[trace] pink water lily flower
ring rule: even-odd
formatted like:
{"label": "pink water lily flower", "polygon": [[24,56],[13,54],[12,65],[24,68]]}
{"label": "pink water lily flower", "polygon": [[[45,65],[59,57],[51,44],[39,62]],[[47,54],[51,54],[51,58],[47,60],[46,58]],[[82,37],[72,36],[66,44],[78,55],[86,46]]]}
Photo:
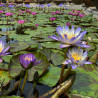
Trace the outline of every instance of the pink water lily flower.
{"label": "pink water lily flower", "polygon": [[18,15],[21,15],[21,13],[18,13]]}
{"label": "pink water lily flower", "polygon": [[25,11],[22,11],[22,13],[25,13]]}
{"label": "pink water lily flower", "polygon": [[3,10],[1,10],[0,13],[3,13]]}
{"label": "pink water lily flower", "polygon": [[27,13],[31,13],[31,11],[30,10],[26,10]]}
{"label": "pink water lily flower", "polygon": [[72,24],[70,23],[66,23],[67,26],[70,26]]}
{"label": "pink water lily flower", "polygon": [[10,48],[10,47],[9,45],[6,49],[5,47],[5,43],[2,41],[0,41],[0,57],[5,56],[11,53],[9,51],[7,54],[7,52]]}
{"label": "pink water lily flower", "polygon": [[74,12],[77,10],[72,10]]}
{"label": "pink water lily flower", "polygon": [[84,14],[79,14],[80,17],[84,17]]}
{"label": "pink water lily flower", "polygon": [[53,15],[55,15],[55,12],[50,13]]}
{"label": "pink water lily flower", "polygon": [[6,16],[12,16],[14,14],[12,13],[5,13]]}
{"label": "pink water lily flower", "polygon": [[49,19],[51,20],[52,21],[53,21],[57,18],[53,17]]}
{"label": "pink water lily flower", "polygon": [[70,64],[68,65],[72,67],[72,69],[74,69],[79,66],[86,64],[92,64],[92,62],[86,61],[87,56],[87,54],[88,56],[87,51],[83,53],[83,50],[81,48],[80,50],[77,48],[73,48],[72,50],[69,50],[68,54],[67,52],[67,57],[70,58],[66,60],[62,63],[65,64]]}
{"label": "pink water lily flower", "polygon": [[75,12],[79,14],[80,12],[81,11],[77,11]]}
{"label": "pink water lily flower", "polygon": [[58,14],[61,12],[59,11],[54,12]]}
{"label": "pink water lily flower", "polygon": [[32,12],[32,15],[36,15],[37,13],[36,12]]}
{"label": "pink water lily flower", "polygon": [[57,27],[56,32],[57,30],[57,34],[60,36],[58,38],[54,33],[53,36],[48,36],[48,37],[56,40],[61,42],[60,48],[63,48],[68,47],[73,45],[76,46],[83,47],[87,48],[91,46],[89,46],[84,44],[80,41],[84,38],[83,37],[86,33],[86,31],[84,31],[81,33],[80,34],[81,28],[80,27],[75,30],[74,31],[74,26],[71,27],[71,30],[69,30],[69,28],[66,24],[65,28],[64,25],[62,28],[61,26]]}
{"label": "pink water lily flower", "polygon": [[75,15],[71,12],[67,13],[70,15]]}
{"label": "pink water lily flower", "polygon": [[40,24],[35,24],[37,26]]}
{"label": "pink water lily flower", "polygon": [[30,67],[36,66],[39,62],[40,64],[41,60],[39,61],[35,61],[37,60],[33,54],[29,53],[25,54],[21,54],[19,58],[20,60],[20,62],[23,68],[25,69],[29,67],[30,63],[32,63],[32,66]]}
{"label": "pink water lily flower", "polygon": [[25,23],[25,20],[18,20],[18,23],[21,24]]}

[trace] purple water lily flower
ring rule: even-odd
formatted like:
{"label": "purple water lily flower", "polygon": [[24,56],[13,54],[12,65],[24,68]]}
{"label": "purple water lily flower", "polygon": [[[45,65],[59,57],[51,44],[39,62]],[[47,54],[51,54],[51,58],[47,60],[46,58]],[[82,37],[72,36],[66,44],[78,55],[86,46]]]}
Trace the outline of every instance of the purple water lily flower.
{"label": "purple water lily flower", "polygon": [[92,62],[86,61],[87,56],[87,54],[88,56],[87,51],[83,53],[83,50],[81,48],[80,50],[77,48],[73,48],[72,51],[70,49],[68,54],[67,52],[67,57],[70,59],[68,59],[61,64],[71,64],[69,65],[73,68],[71,69],[74,69],[79,66],[86,64],[92,64]]}
{"label": "purple water lily flower", "polygon": [[6,53],[10,48],[10,47],[9,45],[6,49],[5,47],[5,43],[1,41],[0,42],[0,57],[10,54],[10,52]]}
{"label": "purple water lily flower", "polygon": [[47,4],[48,7],[52,5],[51,4]]}
{"label": "purple water lily flower", "polygon": [[74,27],[73,25],[70,31],[69,28],[66,24],[65,28],[64,25],[62,28],[61,26],[57,27],[57,29],[56,30],[59,36],[58,38],[54,33],[53,36],[48,36],[48,37],[56,40],[61,42],[62,44],[61,43],[60,48],[63,48],[68,47],[72,45],[79,46],[79,47],[83,47],[87,48],[91,46],[89,46],[84,44],[80,41],[84,38],[83,37],[86,33],[86,31],[84,31],[81,33],[80,34],[81,28],[80,27],[75,30],[74,31]]}
{"label": "purple water lily flower", "polygon": [[37,62],[36,63],[36,59],[33,54],[29,53],[25,54],[21,54],[19,58],[20,60],[20,62],[23,68],[25,69],[29,66],[31,62],[33,63],[32,67],[36,65],[41,62],[41,60]]}
{"label": "purple water lily flower", "polygon": [[64,3],[60,3],[59,6],[62,6],[63,4]]}

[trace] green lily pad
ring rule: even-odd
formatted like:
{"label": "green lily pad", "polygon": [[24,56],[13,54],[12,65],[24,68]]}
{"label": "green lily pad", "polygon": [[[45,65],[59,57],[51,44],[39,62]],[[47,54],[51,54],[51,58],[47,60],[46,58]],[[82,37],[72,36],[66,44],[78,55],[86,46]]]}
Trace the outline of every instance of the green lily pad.
{"label": "green lily pad", "polygon": [[29,46],[27,43],[23,42],[20,42],[16,43],[10,44],[11,48],[10,49],[11,52],[18,52],[18,51],[27,49]]}
{"label": "green lily pad", "polygon": [[10,76],[14,78],[18,76],[19,74],[20,76],[20,72],[24,70],[20,63],[19,56],[20,55],[17,55],[12,57],[10,62],[9,65],[9,72]]}
{"label": "green lily pad", "polygon": [[6,86],[6,84],[8,84],[10,82],[11,78],[8,72],[9,71],[0,70],[0,83],[4,84],[1,86]]}
{"label": "green lily pad", "polygon": [[4,61],[9,63],[12,56],[13,55],[7,55],[1,58],[4,60]]}
{"label": "green lily pad", "polygon": [[44,77],[43,75],[43,77],[39,79],[39,83],[41,83],[50,87],[51,87],[55,86],[58,81],[60,77],[60,75],[61,69],[57,67],[51,67],[45,75]]}
{"label": "green lily pad", "polygon": [[57,49],[61,50],[60,45],[60,43],[56,42],[44,42],[46,43],[41,43],[41,46],[46,48]]}
{"label": "green lily pad", "polygon": [[52,51],[51,56],[51,60],[54,66],[61,65],[64,60],[64,55],[66,55],[62,52],[57,50],[56,52],[54,51]]}
{"label": "green lily pad", "polygon": [[[98,68],[96,65],[96,70],[91,70],[93,71],[87,70],[89,71],[82,69],[84,68],[78,68],[74,70],[78,72],[76,72],[77,74],[76,75],[76,79],[71,89],[71,93],[73,93],[74,95],[74,89],[76,92],[75,93],[76,95],[76,93],[81,95],[86,96],[97,98],[98,96],[98,79],[97,74],[98,76],[97,70],[98,72]],[[88,67],[87,68],[88,70]]]}

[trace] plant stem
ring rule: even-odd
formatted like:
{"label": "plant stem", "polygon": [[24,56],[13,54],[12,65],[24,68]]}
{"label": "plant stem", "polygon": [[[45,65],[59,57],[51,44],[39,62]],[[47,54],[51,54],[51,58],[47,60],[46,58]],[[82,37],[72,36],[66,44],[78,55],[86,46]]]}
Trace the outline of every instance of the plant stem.
{"label": "plant stem", "polygon": [[28,70],[26,70],[26,75],[25,73],[24,81],[20,92],[22,95],[24,88],[27,78],[28,74]]}
{"label": "plant stem", "polygon": [[19,81],[19,85],[18,89],[20,89],[20,85],[21,85],[22,78],[21,77]]}
{"label": "plant stem", "polygon": [[61,72],[59,81],[60,85],[63,81],[63,76],[65,68],[65,64],[63,64],[61,70]]}
{"label": "plant stem", "polygon": [[68,76],[71,71],[71,69],[73,68],[69,67],[63,78],[63,82],[64,80],[67,76]]}

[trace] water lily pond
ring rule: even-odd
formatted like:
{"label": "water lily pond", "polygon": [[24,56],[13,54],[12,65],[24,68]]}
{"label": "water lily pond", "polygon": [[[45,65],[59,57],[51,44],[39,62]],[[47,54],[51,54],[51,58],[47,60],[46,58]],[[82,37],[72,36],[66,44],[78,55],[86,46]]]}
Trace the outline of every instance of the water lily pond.
{"label": "water lily pond", "polygon": [[25,6],[20,4],[2,4],[1,2],[0,7],[0,98],[98,98],[98,41],[98,20],[91,15],[85,15],[82,10],[68,9],[65,5],[61,4],[57,7],[53,7],[50,3],[45,6],[43,5],[37,5],[36,7],[32,7],[27,4]]}

